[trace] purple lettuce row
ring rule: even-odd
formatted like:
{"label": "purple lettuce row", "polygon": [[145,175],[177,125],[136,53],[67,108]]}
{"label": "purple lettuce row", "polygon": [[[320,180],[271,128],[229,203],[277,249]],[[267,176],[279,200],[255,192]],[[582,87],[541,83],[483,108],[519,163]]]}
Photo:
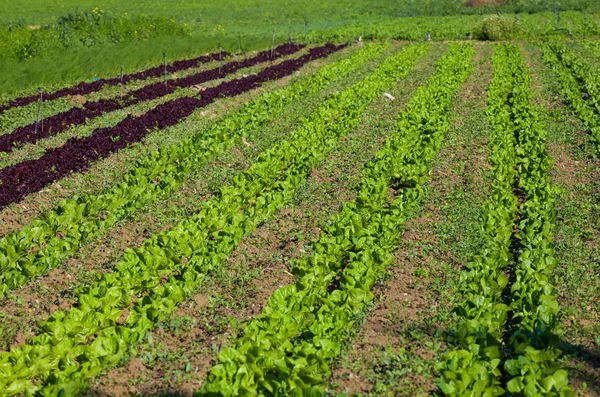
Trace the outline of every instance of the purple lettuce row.
{"label": "purple lettuce row", "polygon": [[48,150],[40,159],[26,161],[0,170],[0,209],[19,201],[29,194],[42,190],[46,186],[74,172],[81,172],[87,170],[93,162],[107,157],[133,143],[140,141],[155,128],[162,129],[176,124],[196,110],[206,106],[219,98],[232,97],[256,88],[265,82],[289,76],[310,61],[325,57],[346,47],[346,45],[337,46],[329,43],[323,46],[310,49],[309,53],[299,58],[285,61],[279,64],[268,67],[256,74],[222,83],[217,86],[209,88],[202,92],[200,98],[192,97],[185,97],[173,100],[160,105],[137,117],[128,117],[113,127],[96,129],[91,136],[80,138],[71,138],[62,147]]}
{"label": "purple lettuce row", "polygon": [[[230,56],[229,52],[221,52],[221,54],[217,53],[186,60],[179,60],[167,65],[167,71],[171,73],[195,67],[203,63],[207,63],[211,61],[216,61]],[[149,69],[124,76],[124,82],[128,82],[132,80],[144,80],[162,76],[164,72],[164,66],[160,65]]]}
{"label": "purple lettuce row", "polygon": [[[100,90],[105,86],[115,86],[122,82],[119,78],[111,78],[109,79],[101,79],[91,82],[82,82],[75,86],[61,89],[52,93],[44,94],[44,100],[52,100],[71,95],[86,95]],[[167,65],[167,71],[171,73],[191,68],[204,63],[221,59],[230,55],[227,51],[220,54],[216,53],[200,56],[192,59],[175,61]],[[164,70],[164,66],[158,66],[146,70],[130,74],[123,75],[123,82],[126,83],[133,80],[145,80],[151,78],[163,76]],[[26,106],[38,100],[39,94],[17,98],[10,101],[6,104],[0,106],[0,114],[12,108]]]}
{"label": "purple lettuce row", "polygon": [[219,67],[175,80],[169,81],[167,86],[161,82],[150,84],[119,98],[101,100],[93,102],[86,102],[83,108],[73,108],[44,119],[37,125],[33,123],[20,127],[8,134],[0,135],[0,152],[9,152],[27,143],[34,143],[39,140],[53,136],[65,131],[74,125],[80,125],[105,113],[111,112],[131,106],[140,102],[152,100],[173,93],[179,87],[188,87],[216,79],[244,68],[292,54],[305,47],[304,45],[285,44],[277,47],[272,58],[269,51],[259,52],[256,56],[239,61],[230,62]]}

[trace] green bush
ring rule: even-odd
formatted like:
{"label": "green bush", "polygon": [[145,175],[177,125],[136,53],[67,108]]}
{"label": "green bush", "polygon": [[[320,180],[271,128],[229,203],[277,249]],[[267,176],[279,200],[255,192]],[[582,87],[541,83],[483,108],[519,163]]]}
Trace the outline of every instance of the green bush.
{"label": "green bush", "polygon": [[177,24],[173,19],[166,17],[152,17],[141,15],[131,17],[126,14],[115,14],[107,13],[97,8],[89,10],[72,12],[55,20],[53,23],[42,26],[31,26],[24,23],[15,23],[0,25],[0,55],[11,59],[22,60],[34,57],[55,50],[79,47],[92,47],[100,45],[143,40],[165,35],[176,36],[190,35],[190,29],[185,25]]}
{"label": "green bush", "polygon": [[490,15],[476,25],[473,31],[473,38],[480,40],[497,41],[514,39],[522,35],[523,31],[522,27],[517,19],[501,15]]}

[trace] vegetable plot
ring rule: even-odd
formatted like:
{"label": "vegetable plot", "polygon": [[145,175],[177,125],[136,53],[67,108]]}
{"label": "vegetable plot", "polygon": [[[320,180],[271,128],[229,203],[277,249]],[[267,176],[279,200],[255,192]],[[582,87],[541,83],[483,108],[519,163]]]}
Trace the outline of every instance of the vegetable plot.
{"label": "vegetable plot", "polygon": [[[130,74],[123,75],[123,81],[119,78],[101,79],[91,82],[82,82],[75,86],[59,90],[45,95],[45,100],[52,100],[71,95],[87,95],[100,90],[105,86],[115,86],[122,83],[127,83],[133,80],[144,80],[152,78],[161,77],[166,69],[162,66],[157,66],[146,70]],[[199,66],[201,64],[219,60],[230,55],[228,52],[221,52],[197,57],[192,59],[175,61],[166,66],[168,73],[172,73],[183,70]],[[10,109],[25,106],[35,102],[40,98],[37,94],[29,96],[17,98],[10,101],[4,105],[0,105],[0,114]]]}
{"label": "vegetable plot", "polygon": [[556,262],[553,249],[553,235],[556,218],[555,199],[556,187],[549,182],[548,172],[552,161],[545,149],[547,133],[539,122],[531,102],[530,77],[518,48],[512,44],[497,45],[493,61],[495,75],[488,89],[488,107],[486,111],[491,128],[490,144],[492,151],[490,159],[493,169],[491,193],[485,208],[483,230],[485,245],[480,254],[474,256],[461,277],[460,289],[467,299],[456,307],[461,322],[453,334],[457,349],[449,353],[440,369],[442,379],[438,382],[442,394],[452,396],[475,395],[500,396],[510,393],[514,395],[567,396],[574,395],[568,385],[567,372],[558,367],[556,360],[561,354],[555,329],[558,311],[555,289],[550,282],[550,274]]}
{"label": "vegetable plot", "polygon": [[[340,353],[341,343],[351,335],[357,315],[365,310],[372,297],[370,290],[376,280],[384,274],[387,266],[393,261],[391,253],[398,242],[400,228],[408,211],[420,198],[421,184],[429,179],[430,164],[439,149],[448,126],[447,113],[456,93],[473,69],[469,59],[474,55],[471,44],[452,44],[449,52],[440,61],[436,72],[425,87],[420,88],[400,116],[396,133],[388,140],[364,169],[357,200],[344,205],[341,214],[333,219],[329,228],[312,244],[314,255],[294,263],[294,272],[298,279],[296,283],[283,287],[274,293],[260,315],[245,327],[244,336],[231,348],[224,349],[219,355],[219,364],[212,368],[208,381],[198,394],[204,396],[276,395],[296,396],[324,394],[324,380],[331,374],[331,364]],[[392,59],[380,67],[403,70],[398,63],[402,59]],[[370,84],[385,86],[380,79],[372,78]]]}
{"label": "vegetable plot", "polygon": [[[125,96],[84,103],[82,108],[75,107],[42,120],[39,125],[34,123],[20,127],[11,133],[0,136],[0,152],[9,152],[26,143],[33,143],[45,138],[56,135],[67,130],[73,126],[85,124],[89,120],[99,117],[104,114],[129,107],[141,102],[153,100],[173,93],[179,88],[184,88],[218,79],[242,69],[290,55],[302,49],[303,45],[286,44],[277,47],[274,51],[262,51],[255,56],[241,61],[234,61],[218,67],[164,83],[160,82],[151,84],[130,92]],[[44,126],[43,130],[38,126]]]}
{"label": "vegetable plot", "polygon": [[140,116],[127,118],[113,127],[101,128],[94,131],[92,135],[81,138],[71,138],[62,147],[49,150],[38,159],[25,161],[0,170],[0,209],[11,203],[19,201],[27,195],[37,191],[73,172],[81,172],[87,170],[93,162],[107,157],[133,143],[140,141],[155,128],[162,129],[176,124],[196,110],[210,104],[219,98],[232,97],[253,89],[268,81],[277,79],[290,75],[308,62],[328,55],[345,47],[328,44],[321,47],[312,48],[309,53],[297,59],[288,60],[267,68],[256,74],[241,78],[227,81],[203,91],[201,98],[189,97],[179,98],[159,105]]}
{"label": "vegetable plot", "polygon": [[599,41],[591,40],[586,40],[588,41],[583,41],[582,44],[589,48],[596,56],[599,60],[600,58],[600,43]]}
{"label": "vegetable plot", "polygon": [[[38,392],[45,395],[56,394],[61,390],[70,395],[81,389],[89,378],[105,368],[118,364],[153,325],[175,311],[179,303],[195,291],[212,268],[219,265],[244,235],[266,219],[293,197],[296,190],[304,181],[312,166],[335,147],[340,137],[346,134],[357,122],[366,105],[383,91],[382,82],[391,83],[407,73],[392,66],[411,64],[425,51],[422,46],[408,48],[394,58],[396,63],[387,62],[387,68],[375,71],[376,82],[369,80],[368,89],[358,90],[360,83],[324,102],[289,138],[263,154],[246,172],[234,178],[232,185],[222,189],[218,197],[203,204],[198,214],[182,222],[175,228],[155,235],[135,251],[128,250],[112,274],[104,275],[98,283],[77,289],[78,305],[68,312],[57,311],[47,322],[39,325],[43,331],[29,343],[0,356],[1,389],[8,395]],[[124,325],[116,325],[116,321],[130,302],[134,302]],[[160,279],[168,275],[168,280],[163,284]]]}
{"label": "vegetable plot", "polygon": [[600,77],[597,76],[588,64],[578,59],[576,54],[561,42],[551,42],[542,44],[543,57],[544,61],[554,72],[560,84],[562,94],[566,102],[576,113],[590,131],[592,140],[596,146],[596,152],[600,154]]}
{"label": "vegetable plot", "polygon": [[[336,63],[324,66],[315,75],[279,89],[266,93],[245,105],[240,111],[224,119],[207,130],[168,148],[161,148],[138,162],[124,177],[124,181],[103,194],[76,198],[64,201],[59,207],[36,220],[31,225],[0,239],[0,296],[57,266],[67,257],[76,252],[82,244],[88,241],[145,205],[167,196],[179,188],[193,170],[198,168],[209,159],[229,149],[249,131],[277,118],[293,101],[305,95],[319,91],[331,82],[342,78],[361,64],[380,54],[388,45],[368,45],[352,56]],[[45,246],[35,253],[35,247]]]}

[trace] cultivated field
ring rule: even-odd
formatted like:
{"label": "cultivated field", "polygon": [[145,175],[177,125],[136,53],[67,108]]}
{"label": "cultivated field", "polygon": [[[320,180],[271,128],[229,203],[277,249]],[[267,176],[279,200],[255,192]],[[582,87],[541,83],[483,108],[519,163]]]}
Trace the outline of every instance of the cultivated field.
{"label": "cultivated field", "polygon": [[[363,35],[363,26],[349,24],[309,32],[304,39],[268,41],[258,52],[218,46],[161,64],[98,77],[51,78],[41,91],[26,85],[4,93],[0,102],[0,396],[418,396],[600,396],[600,40],[600,19],[588,9],[562,12],[559,23],[553,13],[522,15],[515,26],[511,16],[413,16],[397,28],[391,16]],[[473,37],[486,20],[516,29],[506,37]],[[470,37],[460,37],[467,18],[477,25]],[[425,40],[432,24],[446,36]]]}

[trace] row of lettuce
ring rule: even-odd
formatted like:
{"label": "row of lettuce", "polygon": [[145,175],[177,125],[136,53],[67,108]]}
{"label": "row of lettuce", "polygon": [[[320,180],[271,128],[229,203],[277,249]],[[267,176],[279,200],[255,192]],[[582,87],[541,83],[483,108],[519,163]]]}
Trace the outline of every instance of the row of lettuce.
{"label": "row of lettuce", "polygon": [[600,76],[598,67],[594,68],[590,63],[583,59],[571,48],[561,41],[549,41],[541,45],[544,61],[553,71],[558,81],[561,93],[566,102],[576,113],[590,131],[592,140],[596,147],[596,154],[600,153]]}
{"label": "row of lettuce", "polygon": [[309,79],[300,80],[295,83],[262,95],[244,105],[240,110],[178,144],[162,148],[139,160],[123,177],[122,181],[103,193],[64,200],[58,207],[44,214],[41,218],[33,220],[31,224],[0,239],[0,297],[12,290],[60,265],[64,260],[78,251],[81,246],[133,214],[141,208],[168,196],[181,187],[192,172],[219,154],[225,152],[246,136],[248,132],[276,119],[293,101],[320,90],[330,83],[342,78],[361,64],[381,53],[387,46],[367,46],[355,54],[337,63],[325,66]]}
{"label": "row of lettuce", "polygon": [[[117,264],[113,273],[104,276],[96,283],[78,288],[75,292],[78,304],[69,311],[57,311],[45,322],[40,324],[40,333],[28,343],[0,355],[0,390],[5,390],[4,395],[29,394],[54,395],[62,390],[70,396],[84,387],[88,379],[108,367],[117,365],[157,322],[172,313],[182,301],[197,290],[211,270],[220,265],[244,235],[266,220],[292,198],[296,190],[304,181],[311,167],[337,144],[357,122],[362,110],[389,85],[402,76],[425,51],[421,45],[407,48],[375,72],[368,80],[334,96],[320,105],[290,137],[264,153],[247,171],[239,175],[213,199],[202,203],[199,212],[170,230],[155,235],[134,251],[129,249]],[[387,45],[366,46],[350,58],[324,67],[317,74],[286,87],[266,94],[248,104],[238,113],[224,120],[205,133],[170,148],[160,150],[137,165],[139,179],[128,178],[128,182],[138,181],[144,185],[133,188],[131,192],[156,191],[159,197],[158,186],[170,185],[169,190],[174,191],[197,164],[232,145],[249,130],[270,121],[295,99],[318,90],[356,68],[360,64],[381,54]],[[123,325],[116,323],[124,310],[130,311]],[[162,176],[168,179],[161,184],[154,182],[153,177]],[[206,151],[208,142],[212,143],[210,151]],[[93,205],[83,208],[98,208]]]}
{"label": "row of lettuce", "polygon": [[[451,44],[448,52],[439,62],[435,73],[424,87],[419,88],[399,118],[396,130],[364,168],[356,200],[346,203],[339,214],[331,220],[330,225],[312,245],[312,255],[293,264],[293,271],[297,279],[296,283],[281,288],[272,295],[262,313],[245,327],[243,336],[230,348],[224,349],[219,355],[217,365],[212,368],[207,382],[197,395],[210,396],[277,395],[295,396],[323,395],[325,379],[330,375],[333,362],[339,356],[344,342],[356,329],[358,315],[366,310],[373,297],[371,290],[375,282],[384,275],[388,266],[393,263],[393,251],[399,242],[400,230],[410,211],[420,199],[423,183],[429,179],[432,159],[437,155],[449,125],[447,115],[456,93],[473,69],[471,59],[474,53],[471,44]],[[392,59],[380,67],[394,67],[397,60]]]}
{"label": "row of lettuce", "polygon": [[587,41],[583,41],[583,44],[594,54],[596,58],[600,60],[600,41],[594,40],[585,40]]}
{"label": "row of lettuce", "polygon": [[[167,196],[179,187],[191,172],[207,160],[228,149],[240,139],[247,130],[273,119],[285,106],[301,96],[322,88],[328,81],[340,78],[344,74],[333,75],[324,71],[320,80],[315,78],[314,84],[295,84],[246,104],[241,111],[212,126],[208,131],[203,131],[175,145],[155,151],[136,163],[124,176],[122,182],[101,194],[78,197],[63,201],[58,207],[35,220],[29,225],[0,239],[0,297],[4,296],[11,290],[57,266],[80,248],[82,244],[97,236],[145,205]],[[347,60],[348,68],[363,61],[363,57],[372,54],[372,46]],[[292,72],[315,57],[310,57],[295,65]],[[265,105],[272,104],[274,110],[270,113],[265,111]],[[323,52],[320,57],[328,55],[331,51]]]}
{"label": "row of lettuce", "polygon": [[447,354],[440,368],[442,378],[439,383],[441,392],[450,396],[479,395],[495,396],[512,395],[568,396],[574,394],[568,385],[567,372],[559,368],[556,360],[561,354],[556,333],[558,306],[555,287],[551,284],[550,275],[556,263],[553,247],[553,236],[556,220],[556,188],[549,180],[549,171],[552,161],[546,150],[547,133],[539,121],[531,101],[530,76],[518,47],[510,44],[496,45],[493,60],[495,75],[488,89],[488,106],[486,112],[491,128],[489,143],[491,151],[490,162],[492,166],[491,191],[486,205],[482,230],[485,243],[480,253],[473,256],[461,278],[459,287],[465,298],[456,308],[460,320],[453,334],[456,349]]}

